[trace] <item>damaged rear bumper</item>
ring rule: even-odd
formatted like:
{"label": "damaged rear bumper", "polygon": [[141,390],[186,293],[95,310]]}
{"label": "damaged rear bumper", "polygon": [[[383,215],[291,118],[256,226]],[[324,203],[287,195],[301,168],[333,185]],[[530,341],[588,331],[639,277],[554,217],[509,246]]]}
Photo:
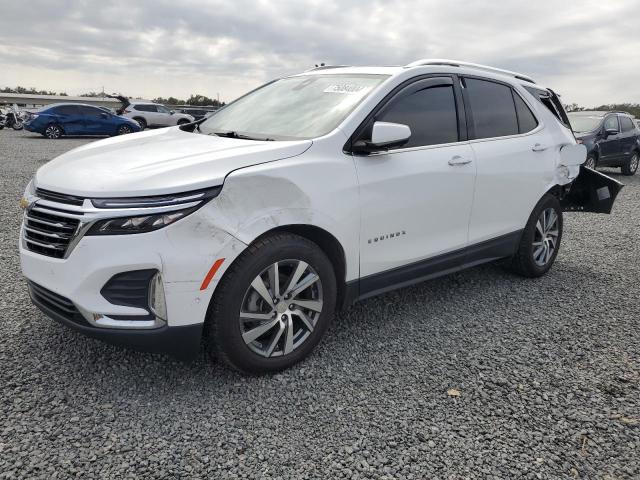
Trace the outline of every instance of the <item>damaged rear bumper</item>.
{"label": "damaged rear bumper", "polygon": [[579,174],[571,184],[566,187],[568,189],[561,200],[561,204],[564,211],[590,212],[610,214],[617,196],[624,185],[620,182],[608,176],[587,167],[581,166]]}

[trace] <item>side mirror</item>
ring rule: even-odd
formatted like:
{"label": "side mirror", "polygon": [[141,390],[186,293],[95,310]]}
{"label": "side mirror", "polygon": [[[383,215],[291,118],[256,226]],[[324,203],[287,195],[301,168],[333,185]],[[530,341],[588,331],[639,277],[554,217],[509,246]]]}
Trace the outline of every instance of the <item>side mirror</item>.
{"label": "side mirror", "polygon": [[404,145],[409,139],[411,135],[411,130],[407,125],[387,122],[376,121],[373,125],[370,141],[361,140],[354,143],[355,150],[363,153],[367,153],[386,150],[390,148]]}
{"label": "side mirror", "polygon": [[605,138],[611,136],[616,135],[620,132],[616,129],[606,129],[605,132]]}
{"label": "side mirror", "polygon": [[175,112],[176,111],[172,110],[170,112],[171,115],[175,114]]}

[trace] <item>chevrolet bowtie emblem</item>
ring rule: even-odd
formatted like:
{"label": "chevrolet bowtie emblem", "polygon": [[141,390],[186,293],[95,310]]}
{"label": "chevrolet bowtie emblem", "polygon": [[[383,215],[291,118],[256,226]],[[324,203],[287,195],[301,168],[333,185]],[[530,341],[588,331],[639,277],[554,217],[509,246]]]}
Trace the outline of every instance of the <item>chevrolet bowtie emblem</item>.
{"label": "chevrolet bowtie emblem", "polygon": [[20,207],[20,208],[25,209],[29,206],[29,202],[26,198],[22,197],[19,203]]}

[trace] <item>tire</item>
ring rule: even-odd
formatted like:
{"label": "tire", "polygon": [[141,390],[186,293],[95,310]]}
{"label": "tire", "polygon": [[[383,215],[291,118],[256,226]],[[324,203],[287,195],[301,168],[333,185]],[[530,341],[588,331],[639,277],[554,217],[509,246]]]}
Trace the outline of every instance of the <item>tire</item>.
{"label": "tire", "polygon": [[[261,238],[244,251],[226,271],[212,298],[206,323],[204,337],[209,353],[240,372],[251,374],[260,374],[279,371],[290,367],[307,356],[319,342],[334,316],[336,301],[336,280],[332,264],[322,250],[314,243],[302,237],[286,233],[278,233]],[[288,300],[285,294],[290,280],[297,278],[296,285],[301,286],[302,280],[312,279],[315,274],[318,278]],[[279,289],[276,285],[273,265],[278,263]],[[264,287],[262,296],[253,285]],[[270,296],[278,298],[276,305]],[[314,306],[314,310],[308,309],[305,305]],[[304,318],[295,312],[303,312]],[[264,332],[258,335],[258,327]],[[298,277],[295,272],[302,270]],[[255,315],[262,316],[255,320]]]}
{"label": "tire", "polygon": [[24,127],[24,123],[21,121],[17,121],[12,124],[12,128],[17,131],[22,130]]}
{"label": "tire", "polygon": [[[562,210],[558,199],[550,194],[546,194],[538,203],[531,214],[523,232],[518,248],[511,260],[512,269],[520,275],[533,278],[544,275],[552,266],[558,253],[561,243],[563,224]],[[543,214],[548,225],[544,226]],[[553,214],[556,218],[554,227]]]}
{"label": "tire", "polygon": [[622,174],[627,176],[631,176],[635,174],[638,168],[640,161],[640,155],[637,151],[633,151],[631,156],[627,163],[621,167]]}
{"label": "tire", "polygon": [[140,126],[141,131],[144,131],[147,127],[147,123],[145,119],[140,117],[136,117],[132,119],[136,121],[137,121]]}
{"label": "tire", "polygon": [[59,139],[63,134],[64,133],[62,129],[59,125],[55,124],[49,124],[45,129],[44,136],[49,139]]}
{"label": "tire", "polygon": [[116,135],[124,135],[132,133],[133,130],[132,129],[129,125],[124,124],[119,126],[116,132]]}
{"label": "tire", "polygon": [[589,154],[586,159],[584,163],[584,166],[592,169],[595,170],[597,166],[597,160],[595,156],[591,154]]}

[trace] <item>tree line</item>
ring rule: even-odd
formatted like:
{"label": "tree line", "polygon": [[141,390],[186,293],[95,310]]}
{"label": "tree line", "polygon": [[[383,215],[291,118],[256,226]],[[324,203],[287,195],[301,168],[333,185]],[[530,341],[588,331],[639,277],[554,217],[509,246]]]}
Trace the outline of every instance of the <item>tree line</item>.
{"label": "tree line", "polygon": [[601,111],[625,111],[637,118],[640,118],[640,104],[636,103],[630,103],[608,104],[597,106],[598,107],[588,108],[582,107],[575,103],[573,103],[568,105],[564,105],[567,112],[583,111],[587,110],[588,111],[592,110]]}
{"label": "tree line", "polygon": [[[153,99],[153,102],[168,105],[181,105],[204,106],[211,106],[220,107],[226,104],[224,102],[220,102],[216,99],[213,99],[204,95],[198,94],[192,94],[187,100],[170,97],[166,98],[160,97]],[[30,94],[43,95],[51,95],[68,96],[67,92],[59,92],[43,90],[39,90],[34,88],[28,88],[20,86],[17,86],[13,88],[10,87],[0,88],[0,93]],[[105,92],[97,92],[91,91],[78,96],[90,98],[103,97]]]}

